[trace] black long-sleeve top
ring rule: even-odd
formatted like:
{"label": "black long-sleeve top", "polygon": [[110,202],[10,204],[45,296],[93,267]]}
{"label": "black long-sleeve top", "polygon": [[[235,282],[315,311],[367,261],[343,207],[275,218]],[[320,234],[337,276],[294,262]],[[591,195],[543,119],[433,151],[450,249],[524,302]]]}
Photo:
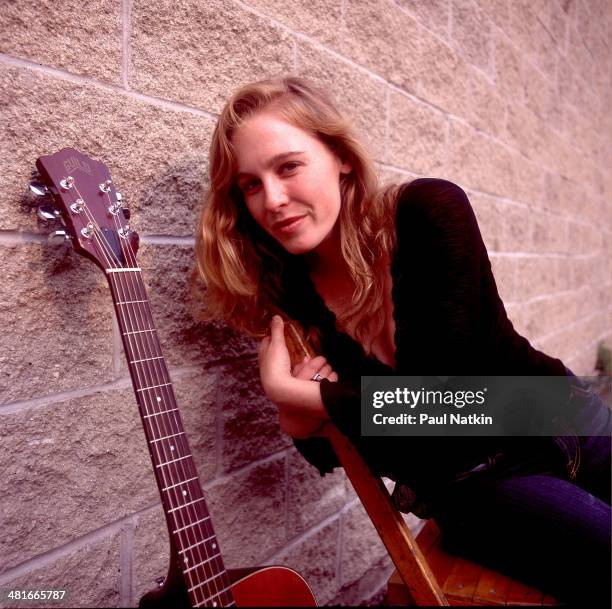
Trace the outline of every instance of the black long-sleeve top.
{"label": "black long-sleeve top", "polygon": [[[448,437],[361,437],[360,432],[360,376],[365,375],[567,375],[562,362],[539,351],[515,331],[499,296],[489,260],[471,204],[462,188],[446,180],[423,178],[405,184],[399,192],[396,209],[397,245],[392,259],[391,270],[395,325],[396,365],[394,369],[365,354],[362,346],[344,332],[337,332],[335,315],[328,309],[309,278],[303,259],[296,256],[283,274],[286,312],[306,326],[317,325],[321,332],[321,351],[340,377],[336,384],[325,380],[321,383],[322,400],[333,423],[351,439],[373,471],[407,485],[424,501],[459,473],[481,462],[502,448],[507,451],[541,450],[543,443],[551,444],[550,438]],[[319,437],[295,441],[296,448],[324,475],[340,465],[327,441]]]}

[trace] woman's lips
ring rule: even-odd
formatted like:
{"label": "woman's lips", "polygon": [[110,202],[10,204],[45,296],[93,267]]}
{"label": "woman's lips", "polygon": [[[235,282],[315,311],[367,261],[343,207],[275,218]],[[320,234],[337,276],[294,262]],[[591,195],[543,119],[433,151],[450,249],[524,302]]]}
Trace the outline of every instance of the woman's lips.
{"label": "woman's lips", "polygon": [[299,228],[306,216],[302,216],[297,218],[293,221],[291,223],[280,226],[275,227],[275,230],[279,233],[285,235],[290,234],[294,232]]}

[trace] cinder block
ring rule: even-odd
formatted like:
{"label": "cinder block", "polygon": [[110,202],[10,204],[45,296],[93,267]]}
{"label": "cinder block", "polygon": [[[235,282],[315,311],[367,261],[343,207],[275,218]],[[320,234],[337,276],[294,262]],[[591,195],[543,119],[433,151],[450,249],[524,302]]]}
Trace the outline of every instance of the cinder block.
{"label": "cinder block", "polygon": [[468,72],[468,66],[464,59],[450,46],[442,41],[436,36],[426,31],[422,31],[421,36],[419,70],[418,96],[438,107],[458,116],[465,116],[464,98],[461,94],[462,83]]}
{"label": "cinder block", "polygon": [[[132,3],[131,12],[132,33],[130,43],[130,86],[137,91],[194,106],[218,113],[233,90],[248,82],[291,72],[293,68],[293,35],[269,20],[226,0],[212,0],[204,3],[197,0],[188,0],[182,3],[148,2],[137,0]],[[177,69],[176,59],[180,57],[180,69]]]}
{"label": "cinder block", "polygon": [[536,296],[548,295],[561,289],[562,276],[565,271],[560,267],[558,258],[538,256],[531,256],[527,257],[521,257],[516,259],[516,290],[520,300],[527,300]]}
{"label": "cinder block", "polygon": [[315,531],[299,543],[277,554],[274,560],[268,561],[268,564],[283,565],[294,569],[303,576],[314,593],[318,606],[322,606],[328,603],[338,591],[339,585],[336,572],[337,560],[339,527],[337,517],[320,529]]}
{"label": "cinder block", "polygon": [[111,381],[113,376],[112,365],[112,305],[103,274],[92,264],[85,261],[66,246],[59,247],[37,243],[1,247],[0,268],[3,279],[2,305],[0,309],[0,324],[5,330],[0,361],[2,365],[2,380],[0,392],[0,403],[23,400]]}
{"label": "cinder block", "polygon": [[341,515],[342,537],[341,566],[341,577],[340,582],[342,586],[348,585],[363,577],[372,566],[377,563],[387,555],[386,550],[365,510],[360,502],[357,502]]}
{"label": "cinder block", "polygon": [[419,177],[423,177],[412,173],[412,172],[400,170],[395,168],[392,168],[377,164],[376,169],[380,185],[384,186],[394,184],[403,184],[411,181]]}
{"label": "cinder block", "polygon": [[365,145],[374,159],[383,160],[385,148],[385,129],[387,110],[387,86],[379,80],[319,48],[300,40],[297,43],[297,74],[301,76],[315,81],[333,96],[339,110],[352,121],[360,141]]}
{"label": "cinder block", "polygon": [[492,24],[490,18],[474,3],[468,0],[453,0],[451,7],[452,16],[451,25],[452,39],[455,45],[467,60],[491,76],[493,71],[492,40]]}
{"label": "cinder block", "polygon": [[545,172],[543,204],[545,209],[549,210],[557,216],[574,216],[580,208],[584,194],[583,190],[574,180],[569,177],[552,172]]}
{"label": "cinder block", "polygon": [[416,101],[400,93],[392,91],[390,101],[389,134],[387,157],[389,163],[397,167],[408,169],[414,172],[430,176],[442,174],[446,162],[448,123],[447,117],[443,114],[422,103]]}
{"label": "cinder block", "polygon": [[364,0],[358,3],[352,2],[346,4],[345,13],[345,33],[341,49],[342,53],[359,64],[367,67],[394,84],[398,85],[407,91],[414,92],[419,71],[420,58],[419,41],[421,30],[415,20],[397,6],[387,0]]}
{"label": "cinder block", "polygon": [[551,143],[550,138],[551,135],[550,130],[546,123],[539,118],[530,110],[523,105],[515,104],[508,104],[507,117],[503,139],[507,142],[514,148],[536,163],[541,163],[546,158],[547,150]]}
{"label": "cinder block", "polygon": [[468,188],[472,188],[493,194],[514,198],[517,192],[513,156],[509,150],[478,132],[467,125],[451,120],[450,142],[447,168],[449,180],[465,184]]}
{"label": "cinder block", "polygon": [[168,529],[161,503],[135,516],[136,524],[131,533],[133,537],[133,547],[131,559],[132,563],[132,592],[131,606],[136,606],[141,597],[158,586],[157,579],[167,576],[170,558],[170,546]]}
{"label": "cinder block", "polygon": [[[47,558],[43,564],[3,584],[2,607],[43,607],[47,608],[62,607],[117,607],[122,605],[120,582],[119,531],[105,537],[93,539],[74,549],[57,554],[51,559]],[[8,590],[23,591],[66,591],[62,600],[40,601],[13,601],[5,597]]]}
{"label": "cinder block", "polygon": [[221,321],[201,321],[199,317],[204,305],[199,295],[192,291],[190,281],[191,272],[194,266],[194,252],[192,246],[151,244],[142,246],[137,258],[142,269],[153,314],[165,357],[169,366],[182,366],[253,354],[257,348],[255,342],[249,337],[232,329]]}
{"label": "cinder block", "polygon": [[217,430],[216,423],[217,417],[215,401],[219,379],[217,370],[206,371],[199,370],[179,374],[170,372],[177,402],[189,446],[194,458],[200,479],[202,483],[214,477],[219,467],[217,460]]}
{"label": "cinder block", "polygon": [[206,499],[226,568],[236,568],[260,565],[265,558],[280,549],[285,541],[286,493],[285,470],[285,455],[257,465],[245,471],[218,479],[204,490]]}
{"label": "cinder block", "polygon": [[523,65],[525,89],[525,106],[541,119],[547,122],[552,114],[554,100],[556,96],[555,86],[550,74],[544,74],[528,62],[524,62]]}
{"label": "cinder block", "polygon": [[524,253],[532,251],[532,224],[530,211],[526,206],[509,204],[504,207],[504,237],[505,251],[518,252]]}
{"label": "cinder block", "polygon": [[473,209],[475,213],[480,231],[488,251],[498,252],[504,250],[507,246],[504,236],[505,224],[506,221],[505,212],[508,206],[504,205],[495,198],[477,193],[469,193],[469,198]]}
{"label": "cinder block", "polygon": [[3,451],[0,457],[3,474],[0,485],[3,507],[4,534],[0,540],[0,555],[4,557],[2,569],[13,566],[144,508],[157,500],[158,492],[136,404],[131,387],[2,414],[2,427],[6,445],[12,447],[11,452]]}
{"label": "cinder block", "polygon": [[518,298],[525,299],[517,288],[515,276],[516,272],[516,259],[508,256],[489,255],[492,271],[500,297],[504,303],[507,301],[511,302]]}
{"label": "cinder block", "polygon": [[494,29],[495,82],[505,95],[513,99],[514,103],[509,105],[514,107],[518,104],[523,104],[525,97],[525,90],[527,86],[525,75],[525,61],[521,53],[502,30]]}
{"label": "cinder block", "polygon": [[569,241],[568,221],[562,217],[560,218],[550,213],[543,213],[532,209],[529,218],[532,228],[532,251],[539,253],[553,253],[560,254],[568,252],[574,246]]}
{"label": "cinder block", "polygon": [[5,104],[5,120],[9,126],[0,142],[0,229],[35,232],[42,232],[37,226],[33,197],[26,196],[31,173],[37,156],[53,153],[64,147],[73,147],[97,160],[105,162],[117,187],[132,210],[132,227],[141,234],[148,233],[192,236],[200,203],[208,145],[214,123],[211,118],[167,109],[139,100],[117,91],[109,91],[92,85],[75,83],[25,69],[0,66],[0,103]]}
{"label": "cinder block", "polygon": [[398,4],[403,8],[410,13],[425,27],[432,30],[445,39],[449,39],[449,24],[451,5],[450,0],[432,0],[426,3],[409,0],[398,0]]}
{"label": "cinder block", "polygon": [[222,452],[221,461],[223,470],[230,470],[288,447],[292,444],[290,437],[280,431],[277,408],[266,396],[261,385],[257,361],[252,360],[242,360],[225,366],[220,370],[216,389],[219,411],[221,415]]}
{"label": "cinder block", "polygon": [[321,521],[342,508],[346,500],[345,477],[342,468],[336,468],[333,473],[321,477],[318,471],[305,460],[299,453],[292,451],[289,455],[288,510],[288,537],[290,538]]}
{"label": "cinder block", "polygon": [[23,1],[3,3],[2,26],[0,33],[0,52],[32,61],[44,65],[116,84],[121,83],[122,37],[122,5],[112,0],[94,0],[88,3],[86,9],[76,0],[43,0],[35,2]]}
{"label": "cinder block", "polygon": [[270,18],[286,25],[291,29],[332,47],[339,48],[342,23],[342,4],[331,0],[299,0],[289,3],[282,0],[253,0],[248,4]]}

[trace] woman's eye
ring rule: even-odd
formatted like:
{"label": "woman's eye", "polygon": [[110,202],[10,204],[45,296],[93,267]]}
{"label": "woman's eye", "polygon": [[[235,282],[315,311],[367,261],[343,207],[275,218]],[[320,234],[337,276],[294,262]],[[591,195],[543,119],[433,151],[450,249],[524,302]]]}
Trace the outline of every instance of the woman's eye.
{"label": "woman's eye", "polygon": [[254,180],[253,180],[243,184],[242,189],[243,193],[248,193],[252,191],[258,186],[258,182]]}
{"label": "woman's eye", "polygon": [[299,163],[295,162],[289,162],[284,164],[283,164],[281,168],[283,172],[290,172],[296,169],[299,165]]}

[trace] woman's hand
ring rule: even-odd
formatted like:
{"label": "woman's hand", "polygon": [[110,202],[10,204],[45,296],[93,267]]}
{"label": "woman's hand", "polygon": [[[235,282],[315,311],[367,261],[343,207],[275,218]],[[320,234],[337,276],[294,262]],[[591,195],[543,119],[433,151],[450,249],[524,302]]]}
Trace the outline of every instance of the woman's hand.
{"label": "woman's hand", "polygon": [[260,379],[265,392],[269,398],[279,409],[279,418],[282,431],[298,438],[307,437],[317,430],[328,417],[320,397],[320,385],[312,380],[316,372],[332,381],[337,381],[338,377],[323,357],[306,358],[291,371],[290,358],[284,336],[284,325],[280,316],[274,316],[271,323],[271,335],[262,340],[259,350]]}

